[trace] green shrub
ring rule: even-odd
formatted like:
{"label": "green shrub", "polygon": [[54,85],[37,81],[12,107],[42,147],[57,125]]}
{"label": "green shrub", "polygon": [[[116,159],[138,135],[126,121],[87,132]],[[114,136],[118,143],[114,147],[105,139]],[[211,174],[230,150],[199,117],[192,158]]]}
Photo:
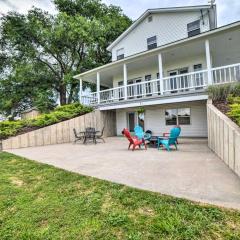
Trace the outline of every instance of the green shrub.
{"label": "green shrub", "polygon": [[240,126],[240,97],[235,97],[235,99],[233,99],[233,103],[231,104],[230,105],[230,110],[227,115],[230,117]]}
{"label": "green shrub", "polygon": [[2,121],[4,122],[0,122],[0,139],[4,139],[8,137],[16,134],[20,129],[24,127],[24,122],[22,121]]}
{"label": "green shrub", "polygon": [[240,83],[229,83],[227,84],[217,85],[213,86],[209,86],[208,89],[208,93],[210,98],[214,101],[226,101],[228,97],[230,94],[234,97],[236,97],[240,96]]}
{"label": "green shrub", "polygon": [[71,104],[57,107],[55,110],[49,113],[45,114],[43,114],[33,119],[27,120],[10,121],[6,121],[0,122],[0,139],[5,139],[11,136],[15,135],[26,127],[30,128],[33,127],[37,127],[39,128],[47,126],[66,120],[70,119],[74,117],[82,115],[92,111],[94,109],[90,108],[92,107],[84,106],[78,103],[73,103],[75,104]]}
{"label": "green shrub", "polygon": [[231,93],[227,98],[228,105],[229,104],[236,104],[234,103],[239,104],[240,104],[240,96],[236,97],[234,97]]}

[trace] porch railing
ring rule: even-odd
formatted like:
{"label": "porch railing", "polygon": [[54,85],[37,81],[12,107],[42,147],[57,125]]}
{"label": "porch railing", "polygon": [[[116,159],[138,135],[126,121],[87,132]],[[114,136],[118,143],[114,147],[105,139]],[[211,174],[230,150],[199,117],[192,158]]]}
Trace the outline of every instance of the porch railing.
{"label": "porch railing", "polygon": [[208,70],[201,70],[203,71],[198,71],[185,74],[177,75],[163,78],[163,88],[164,88],[163,92],[166,93],[175,93],[185,91],[193,90],[197,90],[205,88],[208,84],[207,85],[208,80],[207,75]]}
{"label": "porch railing", "polygon": [[124,98],[124,87],[116,87],[118,88],[114,88],[100,91],[100,103],[104,103],[116,101],[123,100]]}
{"label": "porch railing", "polygon": [[212,71],[213,80],[213,84],[222,84],[227,83],[236,82],[240,81],[240,63],[236,64],[234,64],[226,66],[220,67],[212,68],[211,73]]}
{"label": "porch railing", "polygon": [[[125,91],[124,86],[114,88],[100,91],[99,94],[100,100],[100,104],[104,104],[108,103],[117,102],[124,100],[153,97],[160,95],[166,95],[179,93],[184,92],[192,92],[198,90],[205,89],[209,85],[208,76],[208,70],[203,70],[184,74],[166,77],[162,78],[163,84],[163,88],[161,91],[160,79],[156,79],[127,85],[127,95],[125,99]],[[214,68],[211,69],[212,84],[221,84],[240,81],[240,63],[231,65]],[[98,104],[98,94],[95,92],[90,94],[87,96],[83,96],[82,99],[84,104],[94,105]]]}

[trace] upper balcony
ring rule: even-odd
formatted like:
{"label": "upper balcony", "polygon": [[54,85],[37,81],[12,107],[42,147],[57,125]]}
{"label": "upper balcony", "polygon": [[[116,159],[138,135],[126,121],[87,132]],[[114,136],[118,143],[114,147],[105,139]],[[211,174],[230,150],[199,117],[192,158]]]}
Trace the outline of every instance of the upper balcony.
{"label": "upper balcony", "polygon": [[210,81],[208,75],[208,70],[203,70],[189,73],[185,74],[175,75],[172,77],[165,77],[161,79],[156,79],[137,83],[127,84],[129,85],[104,90],[83,95],[81,99],[83,104],[91,105],[95,106],[99,105],[114,104],[120,104],[125,102],[140,100],[142,101],[146,99],[155,99],[161,97],[166,97],[180,95],[185,94],[202,93],[209,85],[213,85],[240,81],[240,63],[229,65],[213,68],[212,67],[210,71],[211,77]]}
{"label": "upper balcony", "polygon": [[[240,22],[192,37],[191,39],[184,39],[180,41],[126,58],[100,67],[75,76],[80,80],[80,101],[85,104],[89,104],[104,110],[155,104],[168,103],[178,101],[190,101],[207,99],[206,88],[210,85],[227,83],[240,81],[240,50],[239,46],[240,32]],[[96,84],[96,92],[92,92],[82,91],[82,82],[85,81]]]}

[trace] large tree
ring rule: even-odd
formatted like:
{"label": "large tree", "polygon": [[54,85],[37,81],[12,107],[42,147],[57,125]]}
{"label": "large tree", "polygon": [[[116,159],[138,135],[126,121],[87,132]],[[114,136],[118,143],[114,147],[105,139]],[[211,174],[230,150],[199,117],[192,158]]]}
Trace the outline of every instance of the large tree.
{"label": "large tree", "polygon": [[[107,6],[99,1],[93,0],[56,0],[55,3],[59,11],[57,15],[52,15],[39,9],[34,8],[24,15],[12,12],[2,17],[1,40],[1,53],[0,58],[4,59],[5,64],[0,65],[0,96],[6,100],[5,102],[9,103],[6,92],[11,91],[15,97],[10,104],[0,104],[0,111],[4,109],[4,106],[11,106],[17,109],[26,108],[26,105],[33,105],[45,98],[42,94],[38,95],[45,92],[50,95],[49,99],[50,103],[56,93],[59,97],[60,104],[70,103],[78,98],[78,81],[73,79],[73,75],[106,63],[110,61],[110,54],[106,51],[106,47],[123,31],[128,27],[131,22],[122,12],[120,8],[112,6]],[[16,86],[22,86],[18,89]]]}

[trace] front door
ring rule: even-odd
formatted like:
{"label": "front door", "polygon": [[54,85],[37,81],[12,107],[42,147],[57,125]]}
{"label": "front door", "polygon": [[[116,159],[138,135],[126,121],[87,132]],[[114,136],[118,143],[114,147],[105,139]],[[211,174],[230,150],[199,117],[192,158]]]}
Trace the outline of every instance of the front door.
{"label": "front door", "polygon": [[130,132],[134,132],[135,122],[135,112],[130,112],[128,113],[127,114],[128,128]]}

